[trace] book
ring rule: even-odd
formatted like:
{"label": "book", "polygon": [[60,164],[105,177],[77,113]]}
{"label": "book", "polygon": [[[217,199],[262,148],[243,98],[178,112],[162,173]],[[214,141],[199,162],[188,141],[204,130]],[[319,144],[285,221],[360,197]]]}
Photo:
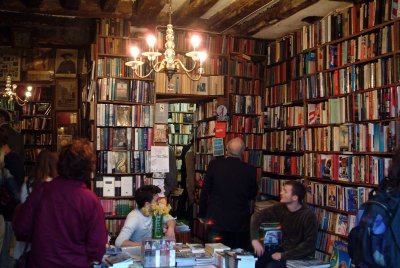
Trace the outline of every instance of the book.
{"label": "book", "polygon": [[154,123],[161,124],[168,124],[168,103],[156,103],[156,106]]}
{"label": "book", "polygon": [[131,106],[123,105],[117,105],[115,106],[116,112],[116,126],[132,126],[132,113]]}
{"label": "book", "polygon": [[133,177],[129,176],[122,176],[121,179],[121,196],[133,196]]}
{"label": "book", "polygon": [[221,243],[206,243],[205,246],[205,251],[212,255],[216,252],[221,252],[226,250],[230,250],[231,248]]}
{"label": "book", "polygon": [[317,259],[301,259],[297,260],[287,260],[286,265],[287,268],[326,268],[330,267],[330,264]]}
{"label": "book", "polygon": [[154,127],[154,142],[167,142],[167,131],[168,125],[160,124],[155,124]]}
{"label": "book", "polygon": [[348,244],[342,241],[334,241],[333,249],[333,253],[331,257],[330,263],[330,267],[333,268],[350,267],[351,261],[351,260],[348,253]]}
{"label": "book", "polygon": [[187,243],[187,244],[191,250],[192,253],[205,253],[205,249],[202,244],[192,243]]}
{"label": "book", "polygon": [[111,177],[105,176],[103,178],[103,196],[106,197],[114,197],[115,195],[115,177]]}
{"label": "book", "polygon": [[135,262],[134,261],[134,260],[129,254],[122,252],[115,255],[106,256],[104,259],[108,267],[117,268],[124,268],[128,267]]}

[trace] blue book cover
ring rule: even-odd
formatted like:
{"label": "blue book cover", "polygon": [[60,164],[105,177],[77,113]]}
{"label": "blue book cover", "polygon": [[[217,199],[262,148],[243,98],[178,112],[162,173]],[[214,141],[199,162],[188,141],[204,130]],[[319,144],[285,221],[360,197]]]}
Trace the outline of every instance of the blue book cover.
{"label": "blue book cover", "polygon": [[350,262],[351,260],[348,254],[348,247],[347,243],[340,241],[334,241],[333,249],[333,253],[331,258],[330,265],[331,268],[337,268],[350,267]]}

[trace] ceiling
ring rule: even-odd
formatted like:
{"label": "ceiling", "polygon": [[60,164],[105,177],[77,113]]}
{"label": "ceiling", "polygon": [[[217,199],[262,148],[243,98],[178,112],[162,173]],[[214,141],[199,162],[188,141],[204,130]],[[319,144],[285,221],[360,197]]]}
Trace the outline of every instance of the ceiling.
{"label": "ceiling", "polygon": [[[324,17],[332,11],[342,9],[352,4],[353,0],[216,0],[172,0],[172,24],[176,27],[180,27],[219,33],[224,33],[248,37],[254,37],[266,39],[275,39],[298,29],[307,24],[303,19],[310,16]],[[70,20],[109,17],[117,17],[130,18],[133,26],[132,30],[145,32],[159,25],[165,26],[168,21],[169,0],[0,0],[0,14],[11,13],[15,18],[24,13],[22,17],[31,16],[46,16],[60,19]]]}

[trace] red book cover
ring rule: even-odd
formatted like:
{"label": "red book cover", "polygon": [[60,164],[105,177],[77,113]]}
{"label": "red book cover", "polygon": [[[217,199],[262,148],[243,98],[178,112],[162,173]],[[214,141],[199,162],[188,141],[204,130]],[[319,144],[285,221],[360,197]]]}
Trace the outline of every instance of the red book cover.
{"label": "red book cover", "polygon": [[215,137],[218,138],[224,138],[226,135],[227,123],[225,122],[216,122],[215,127]]}

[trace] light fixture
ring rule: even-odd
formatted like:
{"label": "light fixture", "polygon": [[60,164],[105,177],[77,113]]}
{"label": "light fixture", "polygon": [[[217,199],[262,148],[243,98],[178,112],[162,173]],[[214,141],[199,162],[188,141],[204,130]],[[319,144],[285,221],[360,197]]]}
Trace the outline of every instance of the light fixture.
{"label": "light fixture", "polygon": [[0,92],[0,95],[5,98],[8,98],[8,102],[10,102],[15,101],[18,105],[22,106],[26,103],[27,103],[32,94],[31,91],[32,91],[32,87],[30,86],[27,87],[27,91],[25,93],[25,99],[20,98],[17,94],[16,90],[18,86],[16,84],[12,84],[12,81],[11,76],[7,76],[6,81],[5,89],[4,90]]}
{"label": "light fixture", "polygon": [[146,40],[150,50],[141,54],[148,59],[151,69],[149,73],[145,75],[140,75],[138,72],[139,67],[145,63],[139,58],[140,51],[138,47],[132,47],[130,51],[133,57],[133,61],[126,62],[126,66],[132,67],[136,76],[141,78],[145,78],[149,76],[154,72],[165,72],[168,77],[168,81],[170,81],[173,75],[178,72],[180,68],[181,68],[191,80],[195,81],[199,80],[204,72],[202,65],[207,57],[207,53],[202,51],[198,51],[201,40],[198,35],[193,35],[191,40],[193,47],[193,51],[186,53],[186,56],[192,59],[194,63],[192,68],[187,68],[183,62],[175,57],[176,56],[174,38],[173,26],[171,22],[172,12],[171,0],[169,2],[169,23],[166,30],[166,41],[165,45],[164,58],[159,62],[159,58],[162,54],[156,50],[155,46],[157,40],[153,35],[149,35]]}

